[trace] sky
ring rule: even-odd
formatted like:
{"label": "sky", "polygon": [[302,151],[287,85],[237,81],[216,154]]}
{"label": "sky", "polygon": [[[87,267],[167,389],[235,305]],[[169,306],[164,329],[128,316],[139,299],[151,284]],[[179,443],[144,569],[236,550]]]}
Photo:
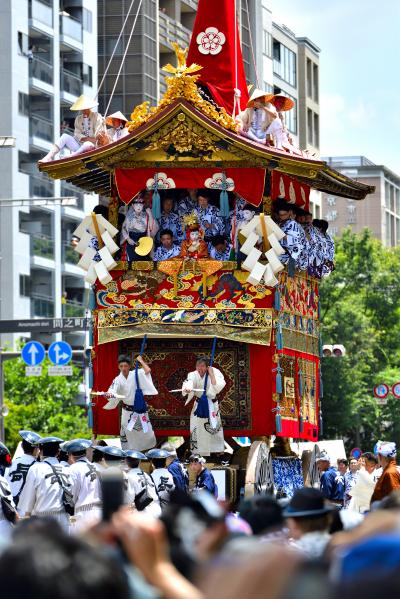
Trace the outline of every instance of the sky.
{"label": "sky", "polygon": [[277,24],[285,24],[299,37],[307,37],[320,47],[320,115],[321,156],[363,155],[377,164],[383,164],[400,176],[400,0],[394,0],[268,0],[273,19]]}

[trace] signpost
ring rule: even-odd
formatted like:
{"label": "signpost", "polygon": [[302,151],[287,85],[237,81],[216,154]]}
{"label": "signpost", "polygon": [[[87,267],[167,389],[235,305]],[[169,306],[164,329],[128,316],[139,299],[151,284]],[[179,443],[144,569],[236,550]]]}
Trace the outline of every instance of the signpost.
{"label": "signpost", "polygon": [[91,318],[51,318],[49,319],[12,320],[0,320],[0,334],[5,333],[32,332],[44,332],[49,333],[75,331],[76,330],[87,330],[91,325]]}
{"label": "signpost", "polygon": [[36,341],[30,341],[23,346],[21,353],[21,357],[27,366],[26,367],[25,372],[26,376],[40,376],[42,372],[42,368],[40,365],[43,361],[45,357],[45,350],[44,346],[40,343]]}
{"label": "signpost", "polygon": [[72,348],[67,342],[63,341],[58,341],[51,344],[48,350],[48,354],[49,360],[55,365],[48,368],[48,376],[72,376],[72,366],[67,366],[72,357]]}

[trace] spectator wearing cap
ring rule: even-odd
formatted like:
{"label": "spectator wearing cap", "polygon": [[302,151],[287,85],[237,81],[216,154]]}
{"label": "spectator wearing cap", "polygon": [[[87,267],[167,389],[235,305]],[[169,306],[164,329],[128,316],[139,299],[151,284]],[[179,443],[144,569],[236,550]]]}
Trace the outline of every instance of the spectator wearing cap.
{"label": "spectator wearing cap", "polygon": [[396,465],[396,457],[397,453],[396,444],[393,442],[379,442],[377,448],[379,465],[383,468],[382,474],[377,482],[371,498],[371,506],[375,501],[379,501],[387,496],[393,491],[400,488],[400,474]]}
{"label": "spectator wearing cap", "polygon": [[69,473],[71,477],[72,486],[75,508],[75,530],[81,530],[95,524],[101,520],[101,495],[100,484],[95,466],[91,464],[87,457],[87,450],[91,445],[91,441],[84,439],[75,439],[66,443],[65,450],[70,457],[71,464],[69,468]]}
{"label": "spectator wearing cap", "polygon": [[344,497],[344,485],[342,477],[336,468],[331,465],[331,459],[324,449],[316,460],[317,466],[321,475],[320,478],[320,489],[323,496],[332,503],[338,506],[342,506]]}
{"label": "spectator wearing cap", "polygon": [[198,455],[192,455],[189,459],[189,466],[191,470],[196,476],[195,489],[199,490],[203,489],[207,491],[216,497],[218,496],[218,488],[214,478],[212,474],[205,466],[206,461],[202,456]]}
{"label": "spectator wearing cap", "polygon": [[292,546],[299,550],[306,557],[316,559],[322,556],[330,539],[329,529],[331,521],[332,513],[336,508],[332,505],[326,503],[323,494],[316,489],[307,487],[296,490],[290,502],[282,514],[286,519]]}
{"label": "spectator wearing cap", "polygon": [[175,486],[175,488],[187,493],[189,489],[189,478],[188,473],[182,462],[178,459],[176,450],[174,446],[170,443],[166,443],[161,447],[169,452],[169,456],[166,461],[167,468],[171,475],[172,475]]}
{"label": "spectator wearing cap", "polygon": [[175,488],[174,481],[172,475],[168,470],[166,466],[166,459],[170,456],[169,452],[163,449],[154,448],[147,452],[146,457],[151,460],[153,469],[151,477],[154,482],[160,502],[161,508],[164,509],[170,500],[170,495]]}
{"label": "spectator wearing cap", "polygon": [[32,465],[36,462],[39,451],[38,442],[40,439],[40,435],[32,431],[22,430],[18,432],[22,440],[22,446],[23,454],[13,460],[12,464],[5,473],[5,477],[10,487],[14,502],[17,507],[21,493],[26,481],[27,475]]}
{"label": "spectator wearing cap", "polygon": [[134,450],[126,450],[127,480],[127,487],[125,497],[126,503],[134,509],[138,511],[142,511],[152,516],[157,517],[161,516],[161,509],[160,502],[153,479],[145,472],[140,467],[140,462],[149,460],[144,453]]}
{"label": "spectator wearing cap", "polygon": [[[16,509],[9,483],[4,476],[0,475],[0,540],[7,540],[11,534],[13,525],[13,523],[10,519],[10,512],[11,510],[14,514]],[[4,444],[0,442],[0,467],[7,468],[11,465],[11,455],[9,449]],[[10,510],[5,511],[4,507],[10,506]],[[7,505],[3,506],[3,501]],[[17,516],[15,516],[16,520]]]}
{"label": "spectator wearing cap", "polygon": [[54,436],[39,439],[39,444],[42,460],[34,464],[30,469],[27,476],[25,485],[22,491],[19,502],[19,510],[27,516],[49,517],[57,520],[65,529],[69,529],[69,518],[65,509],[64,498],[65,490],[70,493],[72,491],[72,487],[69,469],[64,467],[59,463],[58,458],[60,445],[63,441],[59,438]]}

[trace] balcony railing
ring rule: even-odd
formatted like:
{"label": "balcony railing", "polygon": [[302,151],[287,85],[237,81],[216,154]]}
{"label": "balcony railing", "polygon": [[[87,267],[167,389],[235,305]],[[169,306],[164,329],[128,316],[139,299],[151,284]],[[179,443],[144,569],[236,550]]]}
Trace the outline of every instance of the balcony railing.
{"label": "balcony railing", "polygon": [[42,257],[50,260],[54,260],[54,240],[50,237],[43,234],[35,234],[30,236],[31,248],[31,253],[35,256]]}
{"label": "balcony railing", "polygon": [[54,317],[54,301],[51,297],[33,293],[31,295],[31,317],[43,317],[47,318]]}
{"label": "balcony railing", "polygon": [[170,47],[171,41],[177,41],[180,46],[187,46],[190,41],[191,32],[183,26],[177,21],[171,18],[162,12],[159,12],[159,33],[160,41],[166,46]]}
{"label": "balcony railing", "polygon": [[75,208],[80,209],[78,210],[83,210],[84,206],[84,198],[83,193],[79,191],[79,189],[74,186],[69,184],[62,181],[61,184],[61,197],[76,197],[76,204]]}
{"label": "balcony railing", "polygon": [[30,125],[30,137],[36,137],[51,142],[53,141],[54,134],[54,130],[53,123],[49,120],[42,117],[34,116],[31,114],[29,119]]}
{"label": "balcony railing", "polygon": [[29,9],[29,18],[37,20],[51,28],[53,28],[53,10],[51,6],[38,0],[30,0]]}
{"label": "balcony railing", "polygon": [[82,24],[77,20],[69,16],[60,16],[60,33],[69,37],[79,42],[82,42]]}
{"label": "balcony railing", "polygon": [[69,318],[80,317],[85,317],[86,311],[86,307],[78,302],[67,302],[62,306],[63,310],[63,317]]}
{"label": "balcony railing", "polygon": [[31,175],[29,180],[30,192],[30,198],[38,197],[36,198],[45,197],[54,197],[54,185],[53,181],[43,177],[39,176],[35,176]]}
{"label": "balcony railing", "polygon": [[29,76],[38,79],[43,82],[52,85],[53,83],[53,70],[52,65],[45,61],[34,56],[33,59],[29,64]]}
{"label": "balcony railing", "polygon": [[61,90],[65,92],[69,93],[74,96],[80,96],[82,92],[82,82],[80,78],[74,74],[64,69],[61,72]]}
{"label": "balcony railing", "polygon": [[63,263],[73,264],[76,265],[79,261],[80,260],[80,256],[71,246],[69,242],[63,242],[62,247],[62,259]]}
{"label": "balcony railing", "polygon": [[190,7],[195,11],[197,11],[198,5],[198,0],[183,0],[183,3]]}

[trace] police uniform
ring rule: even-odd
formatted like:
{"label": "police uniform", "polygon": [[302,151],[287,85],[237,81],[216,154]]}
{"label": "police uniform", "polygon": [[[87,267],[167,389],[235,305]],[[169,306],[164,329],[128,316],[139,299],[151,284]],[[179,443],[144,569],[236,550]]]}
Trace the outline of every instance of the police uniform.
{"label": "police uniform", "polygon": [[[20,496],[19,507],[22,513],[40,517],[50,517],[56,519],[66,531],[69,529],[69,517],[65,509],[63,501],[63,486],[67,491],[72,492],[72,487],[69,469],[62,466],[56,457],[45,457],[43,461],[33,464],[28,473],[25,485]],[[61,439],[54,437],[48,437],[41,440],[39,444],[41,446],[51,443],[62,443]]]}
{"label": "police uniform", "polygon": [[[155,484],[150,475],[144,472],[139,467],[129,468],[126,473],[127,477],[127,489],[125,495],[125,502],[133,508],[135,508],[135,498],[145,489],[147,490],[147,494],[153,500],[142,511],[155,517],[159,517],[161,514],[161,510],[160,501],[156,489]],[[131,450],[127,450],[125,453],[127,458],[132,458],[138,460],[147,460],[147,457],[141,452]]]}
{"label": "police uniform", "polygon": [[[154,483],[159,499],[161,508],[164,508],[169,502],[171,492],[176,488],[171,474],[165,466],[160,468],[157,468],[152,472],[151,477]],[[149,459],[165,459],[171,455],[164,449],[152,449],[146,454]]]}
{"label": "police uniform", "polygon": [[[86,456],[76,456],[74,463],[70,465],[68,471],[71,477],[72,486],[72,490],[75,506],[75,524],[74,528],[77,530],[87,527],[100,521],[102,513],[101,506],[101,494],[100,483],[95,466],[90,462]],[[66,452],[73,455],[86,450],[91,446],[91,442],[84,439],[77,439],[67,443],[65,449]]]}
{"label": "police uniform", "polygon": [[168,465],[167,468],[173,478],[174,483],[176,488],[182,491],[187,492],[189,487],[189,478],[188,473],[186,469],[177,457]]}
{"label": "police uniform", "polygon": [[[12,464],[5,474],[5,477],[10,488],[16,506],[18,507],[19,498],[26,481],[27,475],[32,465],[36,462],[36,458],[30,454],[25,453],[13,460]],[[22,430],[18,433],[24,441],[28,443],[33,447],[37,445],[41,435],[31,431]],[[20,515],[24,515],[19,510],[18,509]]]}
{"label": "police uniform", "polygon": [[[7,518],[3,510],[2,502],[0,500],[0,539],[6,541],[11,534],[13,525]],[[4,476],[0,475],[0,497],[4,498],[15,511],[15,506],[11,492],[10,486]],[[8,466],[11,462],[11,457],[8,448],[4,444],[0,442],[0,455],[2,466]]]}

